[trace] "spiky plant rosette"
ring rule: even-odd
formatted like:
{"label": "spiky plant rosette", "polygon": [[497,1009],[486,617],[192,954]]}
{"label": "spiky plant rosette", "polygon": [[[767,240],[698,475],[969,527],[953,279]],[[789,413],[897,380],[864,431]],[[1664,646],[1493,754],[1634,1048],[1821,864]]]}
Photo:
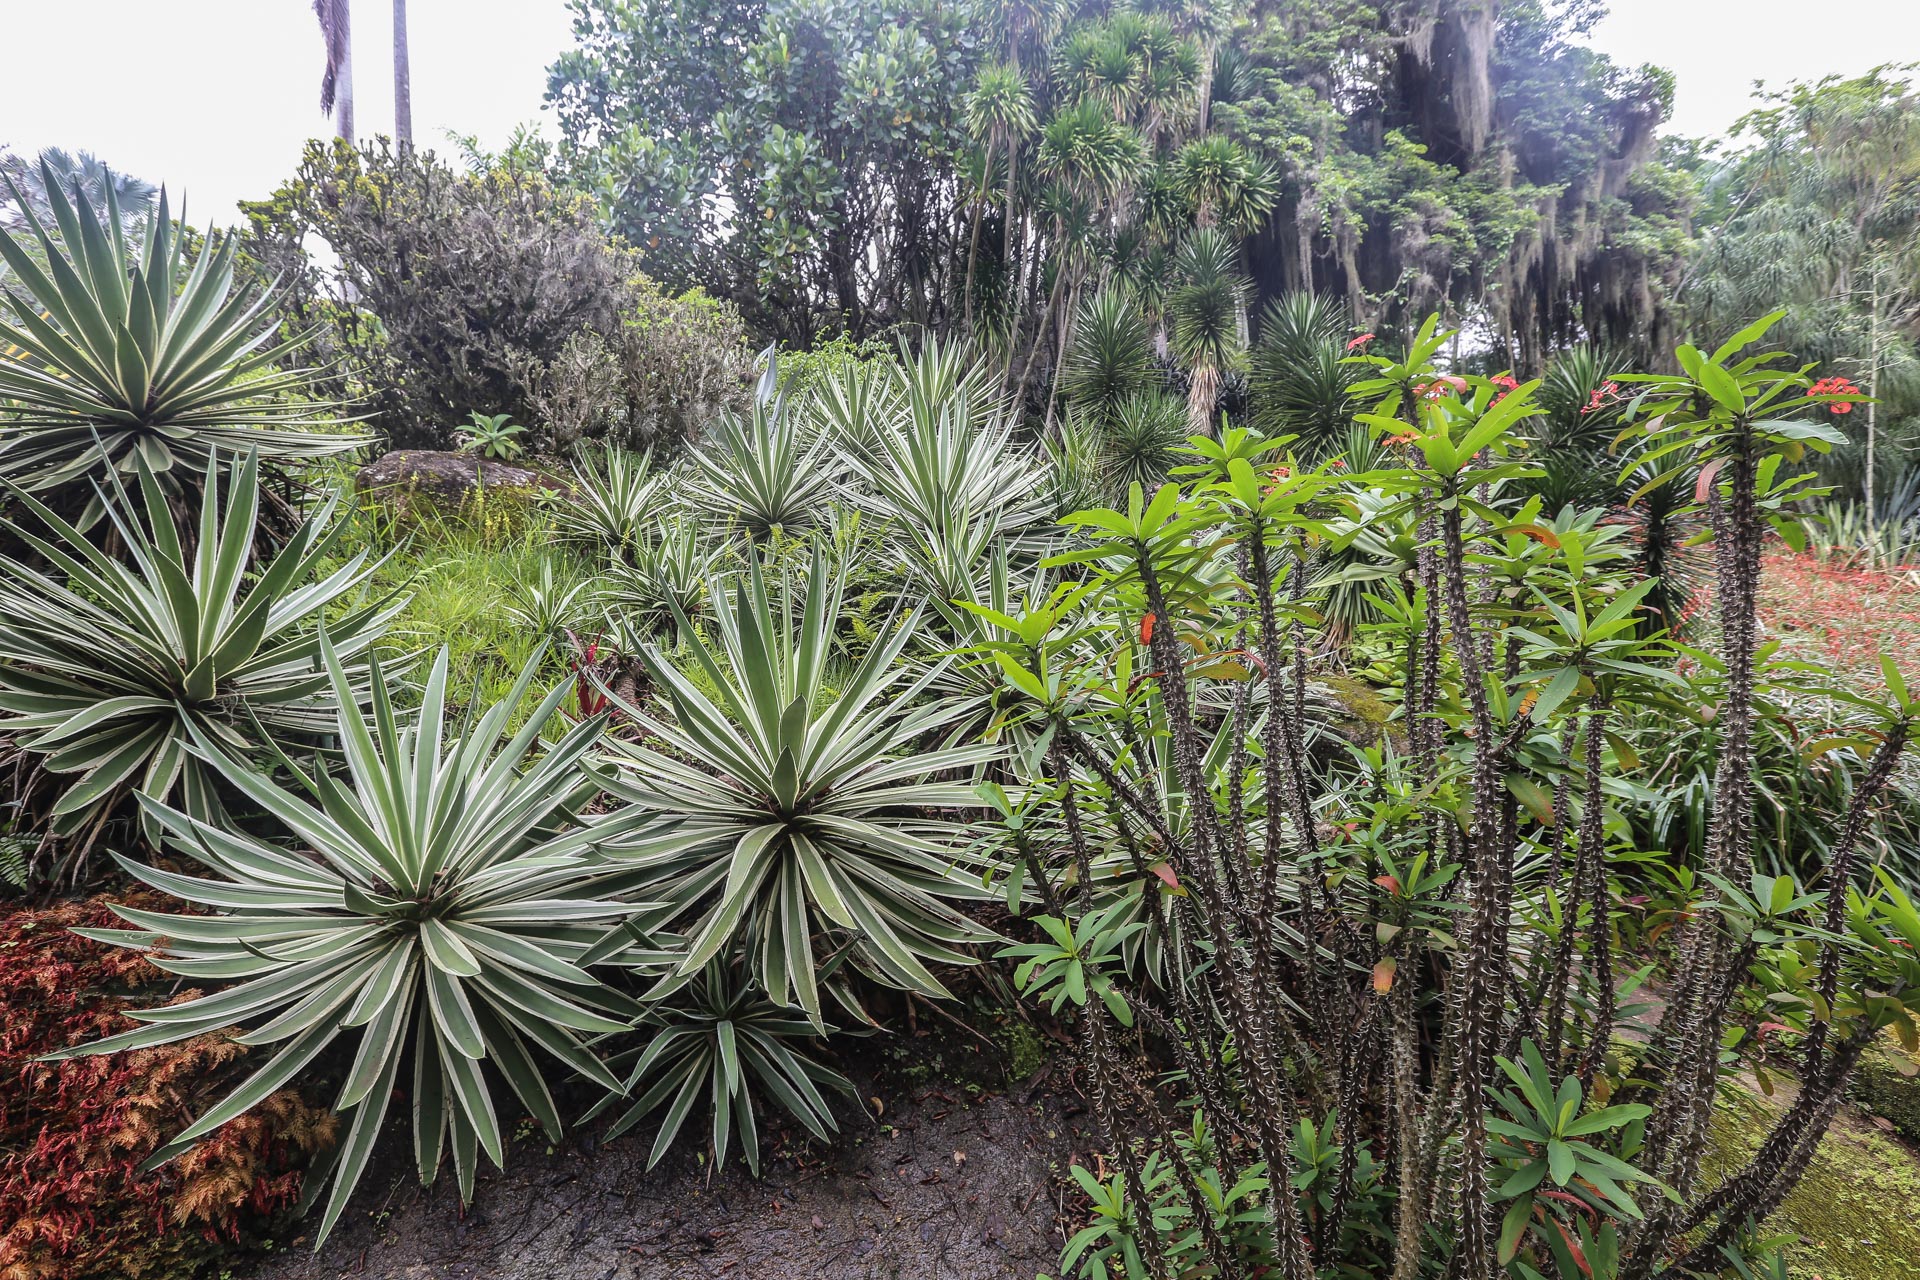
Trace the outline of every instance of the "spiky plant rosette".
{"label": "spiky plant rosette", "polygon": [[[999,753],[994,745],[936,745],[966,707],[926,697],[945,664],[911,667],[900,659],[918,629],[918,615],[894,616],[839,683],[836,697],[822,697],[843,590],[816,553],[799,592],[788,578],[774,594],[756,557],[742,578],[710,588],[717,642],[676,618],[699,677],[696,681],[650,645],[641,655],[672,719],[628,707],[644,738],[609,742],[608,790],[650,816],[645,826],[602,850],[649,873],[643,893],[668,905],[657,922],[680,929],[690,940],[672,979],[684,982],[731,948],[744,948],[750,973],[774,1001],[802,1009],[821,1027],[821,977],[850,968],[886,984],[937,998],[948,994],[929,965],[973,963],[964,947],[992,936],[951,904],[990,896],[964,827],[953,815],[977,807],[970,774]],[[843,979],[823,984],[858,1016],[865,1017]]]}
{"label": "spiky plant rosette", "polygon": [[[272,1050],[246,1082],[155,1153],[149,1165],[167,1162],[307,1070],[339,1041],[354,1047],[335,1107],[347,1119],[319,1237],[331,1231],[368,1162],[406,1061],[410,1059],[414,1151],[422,1180],[431,1183],[450,1144],[462,1196],[470,1199],[479,1151],[501,1165],[506,1143],[486,1070],[490,1064],[556,1141],[563,1123],[534,1050],[612,1090],[622,1084],[587,1047],[587,1037],[624,1030],[644,1010],[582,967],[587,955],[626,966],[653,962],[631,946],[605,946],[608,932],[644,908],[622,897],[632,877],[589,854],[594,842],[619,830],[619,818],[589,826],[578,819],[597,789],[581,763],[603,731],[600,717],[580,722],[528,764],[568,686],[554,688],[522,729],[507,738],[508,720],[537,673],[530,663],[509,696],[480,713],[477,699],[449,734],[446,650],[431,665],[418,715],[402,726],[379,666],[372,668],[372,717],[360,709],[339,656],[328,647],[322,665],[335,690],[345,778],[280,760],[298,793],[199,738],[195,749],[285,831],[286,844],[204,821],[152,799],[142,800],[174,850],[206,867],[210,876],[179,874],[119,859],[129,876],[216,914],[178,915],[116,907],[133,929],[84,931],[97,941],[147,950],[154,965],[191,981],[230,983],[216,993],[131,1013],[143,1025],[60,1056],[144,1048],[240,1025],[239,1042]],[[304,1198],[311,1205],[330,1179],[312,1175]]]}
{"label": "spiky plant rosette", "polygon": [[691,509],[711,518],[731,518],[756,542],[766,542],[781,532],[798,534],[818,524],[835,489],[835,454],[825,439],[809,432],[784,398],[758,400],[747,414],[723,413],[704,447],[693,452],[694,473],[686,494]]}
{"label": "spiky plant rosette", "polygon": [[670,1151],[690,1115],[705,1101],[711,1116],[710,1142],[716,1166],[724,1165],[735,1132],[750,1170],[759,1174],[759,1127],[753,1102],[755,1093],[772,1100],[823,1143],[838,1127],[825,1091],[851,1094],[851,1082],[800,1048],[820,1032],[810,1021],[770,1001],[739,965],[715,960],[673,995],[651,1006],[642,1025],[647,1041],[610,1059],[608,1066],[628,1071],[623,1094],[608,1093],[589,1113],[590,1117],[627,1102],[626,1110],[608,1128],[601,1139],[608,1142],[665,1108],[648,1157],[650,1169]]}
{"label": "spiky plant rosette", "polygon": [[[206,458],[196,543],[188,550],[158,480],[142,460],[135,468],[145,519],[137,518],[118,479],[110,476],[106,509],[124,558],[109,558],[82,531],[29,494],[13,488],[13,499],[45,532],[6,526],[42,563],[0,560],[0,730],[51,774],[71,778],[47,814],[53,832],[70,836],[97,827],[133,789],[163,800],[183,793],[187,810],[204,816],[212,805],[214,775],[191,749],[195,733],[237,758],[257,757],[270,742],[293,747],[332,733],[341,689],[358,704],[369,695],[364,655],[404,604],[395,594],[353,604],[377,568],[364,550],[325,571],[347,526],[332,521],[337,497],[304,523],[271,559],[248,573],[260,499],[259,457],[250,453],[233,474],[223,503],[220,457]],[[331,640],[347,675],[337,686],[319,666],[319,620],[331,610]]]}
{"label": "spiky plant rosette", "polygon": [[[307,373],[276,367],[289,347],[274,343],[273,296],[234,289],[236,240],[211,233],[189,265],[187,241],[174,224],[164,191],[134,245],[110,186],[104,222],[86,199],[70,199],[48,170],[45,191],[55,224],[50,228],[20,199],[31,243],[0,227],[0,255],[18,287],[0,287],[14,321],[0,317],[0,477],[42,495],[112,469],[128,474],[143,464],[171,489],[194,480],[217,451],[232,460],[255,450],[268,464],[316,459],[358,449],[367,439],[329,429],[331,406],[311,402]],[[99,516],[97,503],[80,519],[83,526]]]}

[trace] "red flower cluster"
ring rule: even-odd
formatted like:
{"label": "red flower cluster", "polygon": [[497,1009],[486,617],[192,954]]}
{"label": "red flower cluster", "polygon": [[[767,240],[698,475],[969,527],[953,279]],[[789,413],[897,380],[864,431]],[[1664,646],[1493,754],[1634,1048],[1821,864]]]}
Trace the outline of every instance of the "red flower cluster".
{"label": "red flower cluster", "polygon": [[1622,398],[1618,384],[1608,380],[1602,387],[1594,389],[1590,394],[1589,401],[1580,411],[1581,417],[1598,411],[1610,403],[1614,403]]}
{"label": "red flower cluster", "polygon": [[1494,375],[1489,380],[1493,385],[1503,388],[1500,394],[1495,397],[1494,403],[1498,403],[1519,387],[1518,380],[1509,374]]}
{"label": "red flower cluster", "polygon": [[1350,353],[1372,341],[1376,335],[1371,332],[1356,336],[1346,344],[1345,350]]}
{"label": "red flower cluster", "polygon": [[[1833,376],[1818,380],[1809,389],[1806,394],[1809,398],[1828,395],[1851,396],[1860,395],[1860,388],[1845,377]],[[1847,402],[1838,402],[1827,405],[1830,412],[1837,415],[1850,413],[1854,405]]]}

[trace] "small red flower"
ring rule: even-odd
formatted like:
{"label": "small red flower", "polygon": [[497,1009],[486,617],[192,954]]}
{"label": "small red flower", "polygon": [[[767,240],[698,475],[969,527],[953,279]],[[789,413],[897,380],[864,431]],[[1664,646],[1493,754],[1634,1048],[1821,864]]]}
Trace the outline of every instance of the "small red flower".
{"label": "small red flower", "polygon": [[1345,350],[1350,353],[1372,341],[1376,336],[1372,331],[1355,337],[1346,344]]}
{"label": "small red flower", "polygon": [[[1818,380],[1805,392],[1808,398],[1831,395],[1836,396],[1857,396],[1861,394],[1860,388],[1848,379],[1840,376],[1833,376]],[[1850,413],[1854,406],[1848,402],[1830,403],[1827,407],[1832,414],[1838,415]]]}

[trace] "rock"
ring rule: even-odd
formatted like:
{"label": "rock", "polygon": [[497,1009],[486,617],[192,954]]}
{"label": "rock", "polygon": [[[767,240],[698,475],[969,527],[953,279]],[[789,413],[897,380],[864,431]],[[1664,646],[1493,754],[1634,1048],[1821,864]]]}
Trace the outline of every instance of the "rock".
{"label": "rock", "polygon": [[405,511],[421,501],[434,508],[450,511],[462,508],[477,491],[505,490],[523,499],[541,491],[566,492],[566,483],[535,467],[484,459],[468,453],[426,450],[401,450],[387,453],[359,470],[356,480],[358,490]]}

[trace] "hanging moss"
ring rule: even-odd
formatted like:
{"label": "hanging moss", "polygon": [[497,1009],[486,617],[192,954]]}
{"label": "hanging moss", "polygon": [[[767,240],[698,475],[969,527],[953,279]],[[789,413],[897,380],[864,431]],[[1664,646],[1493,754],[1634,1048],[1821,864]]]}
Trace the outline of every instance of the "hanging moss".
{"label": "hanging moss", "polygon": [[[1786,1252],[1791,1274],[1803,1280],[1920,1280],[1920,1156],[1896,1139],[1843,1117],[1824,1139],[1806,1176],[1766,1226],[1767,1233],[1796,1233],[1802,1240]],[[1787,1100],[1750,1095],[1720,1102],[1713,1121],[1713,1148],[1702,1168],[1710,1181],[1752,1154],[1783,1109]]]}

